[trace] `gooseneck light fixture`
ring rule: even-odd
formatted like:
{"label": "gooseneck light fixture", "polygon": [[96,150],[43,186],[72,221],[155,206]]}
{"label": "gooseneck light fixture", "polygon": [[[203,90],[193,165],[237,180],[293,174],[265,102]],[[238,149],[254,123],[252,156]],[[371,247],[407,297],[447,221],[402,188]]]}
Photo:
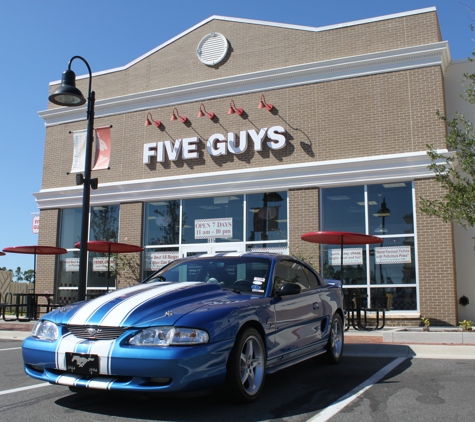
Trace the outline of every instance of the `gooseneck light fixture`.
{"label": "gooseneck light fixture", "polygon": [[261,94],[261,98],[258,107],[260,109],[266,108],[268,111],[272,111],[274,108],[274,106],[270,103],[268,103],[266,102],[264,94]]}
{"label": "gooseneck light fixture", "polygon": [[[157,120],[154,120],[150,112],[148,114],[147,112],[146,120],[144,126],[152,126],[152,122],[153,122],[153,126],[154,125],[158,128],[162,125],[161,121]],[[150,119],[149,117],[150,115]]]}
{"label": "gooseneck light fixture", "polygon": [[213,112],[208,112],[205,107],[203,103],[200,104],[199,112],[197,116],[199,118],[203,117],[206,115],[209,119],[213,119],[215,117],[215,113]]}
{"label": "gooseneck light fixture", "polygon": [[230,107],[228,111],[228,115],[234,114],[238,114],[240,117],[244,112],[245,111],[241,108],[236,107],[234,102],[232,99],[230,102]]}
{"label": "gooseneck light fixture", "polygon": [[173,110],[172,115],[170,119],[170,121],[173,121],[178,120],[178,117],[182,123],[185,124],[188,120],[186,116],[180,116],[176,107]]}
{"label": "gooseneck light fixture", "polygon": [[91,180],[93,135],[95,93],[91,90],[92,82],[92,74],[91,69],[87,61],[80,56],[75,56],[70,59],[68,69],[63,72],[60,86],[53,91],[49,97],[49,101],[60,106],[72,107],[81,106],[87,102],[80,90],[76,86],[76,75],[71,69],[72,62],[76,59],[82,60],[87,67],[89,74],[89,78],[87,104],[87,117],[86,150],[84,167],[82,211],[80,244],[79,265],[78,296],[78,301],[85,301],[87,270],[87,251],[90,201],[90,192],[92,183],[97,188],[97,179]]}

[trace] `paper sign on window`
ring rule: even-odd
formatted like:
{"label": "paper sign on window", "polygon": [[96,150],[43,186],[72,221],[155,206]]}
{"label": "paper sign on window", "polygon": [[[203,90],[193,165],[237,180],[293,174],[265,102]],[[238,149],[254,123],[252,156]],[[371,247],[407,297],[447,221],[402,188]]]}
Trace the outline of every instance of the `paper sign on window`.
{"label": "paper sign on window", "polygon": [[[363,265],[363,255],[362,248],[345,248],[343,251],[343,265]],[[337,266],[341,266],[341,249],[331,249],[327,252],[329,252],[329,265]]]}
{"label": "paper sign on window", "polygon": [[167,264],[172,261],[179,258],[179,251],[165,251],[163,252],[157,252],[147,253],[146,258],[146,271],[155,271],[159,269]]}
{"label": "paper sign on window", "polygon": [[375,264],[390,264],[411,263],[411,250],[410,246],[397,246],[393,247],[377,247],[374,249],[375,257]]}
{"label": "paper sign on window", "polygon": [[231,238],[233,231],[233,223],[232,218],[216,218],[214,219],[199,219],[195,220],[195,239],[225,238]]}

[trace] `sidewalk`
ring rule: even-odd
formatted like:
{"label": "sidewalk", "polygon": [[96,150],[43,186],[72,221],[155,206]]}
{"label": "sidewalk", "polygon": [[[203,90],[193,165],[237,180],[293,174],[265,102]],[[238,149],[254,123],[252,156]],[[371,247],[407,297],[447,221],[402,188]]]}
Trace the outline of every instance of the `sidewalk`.
{"label": "sidewalk", "polygon": [[345,345],[344,356],[352,356],[361,357],[365,356],[382,357],[399,357],[445,359],[466,359],[475,360],[475,345],[471,344],[452,343],[446,344],[438,342],[432,343],[428,343],[422,340],[413,342],[397,342],[397,337],[394,333],[402,327],[386,327],[381,330],[366,331],[351,329],[345,332]]}
{"label": "sidewalk", "polygon": [[23,322],[13,321],[6,322],[0,319],[0,340],[22,340],[29,336],[34,325],[35,325],[36,321],[27,321]]}

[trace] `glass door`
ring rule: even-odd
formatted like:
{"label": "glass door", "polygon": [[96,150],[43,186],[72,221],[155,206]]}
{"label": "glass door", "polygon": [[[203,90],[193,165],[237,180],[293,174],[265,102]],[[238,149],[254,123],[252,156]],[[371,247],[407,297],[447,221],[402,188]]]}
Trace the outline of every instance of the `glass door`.
{"label": "glass door", "polygon": [[245,246],[242,244],[233,244],[235,245],[212,243],[207,244],[181,246],[181,256],[184,257],[199,255],[207,254],[226,253],[236,252],[237,253],[243,253],[245,250]]}

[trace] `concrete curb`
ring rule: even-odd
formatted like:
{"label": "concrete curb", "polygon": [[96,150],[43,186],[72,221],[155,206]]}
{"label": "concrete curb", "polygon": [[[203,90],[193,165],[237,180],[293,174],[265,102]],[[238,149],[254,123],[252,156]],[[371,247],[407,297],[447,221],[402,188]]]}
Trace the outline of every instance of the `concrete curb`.
{"label": "concrete curb", "polygon": [[424,331],[418,328],[411,328],[409,329],[399,329],[388,331],[382,333],[384,343],[399,343],[438,344],[459,344],[475,345],[475,332],[465,332],[458,329],[447,329],[440,328],[429,331]]}
{"label": "concrete curb", "polygon": [[418,358],[443,359],[464,359],[475,360],[475,346],[453,345],[443,345],[413,344],[409,345],[405,344],[345,344],[344,356],[361,357],[395,357]]}
{"label": "concrete curb", "polygon": [[23,340],[29,336],[31,331],[8,331],[0,330],[0,340]]}

